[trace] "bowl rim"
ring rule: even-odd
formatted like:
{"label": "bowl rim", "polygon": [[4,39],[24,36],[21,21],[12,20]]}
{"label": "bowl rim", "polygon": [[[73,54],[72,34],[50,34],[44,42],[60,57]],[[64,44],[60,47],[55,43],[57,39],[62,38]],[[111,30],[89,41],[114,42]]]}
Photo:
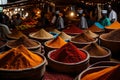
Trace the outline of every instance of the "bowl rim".
{"label": "bowl rim", "polygon": [[103,38],[103,36],[104,36],[109,33],[103,33],[105,34],[101,34],[99,37],[101,40],[109,42],[120,42],[120,41],[110,40]]}
{"label": "bowl rim", "polygon": [[[25,47],[28,49],[35,49],[41,47],[39,46],[43,46],[42,45],[39,41],[31,39],[28,40],[31,40],[37,43],[39,45],[31,47]],[[6,46],[10,48],[15,48],[11,46],[8,44],[11,43],[17,40],[11,40],[7,42],[6,45]],[[16,47],[17,47],[17,46],[16,45]]]}
{"label": "bowl rim", "polygon": [[[104,48],[108,53],[108,54],[101,56],[92,56],[90,55],[91,58],[104,58],[112,55],[111,52],[111,50],[107,48],[102,46],[102,48]],[[88,51],[88,53],[89,53],[89,52]]]}
{"label": "bowl rim", "polygon": [[51,33],[52,37],[47,38],[49,37],[36,37],[31,35],[35,33],[33,32],[29,34],[29,37],[32,38],[36,39],[45,40],[53,39],[54,37]]}
{"label": "bowl rim", "polygon": [[18,72],[25,71],[34,70],[38,68],[43,65],[46,65],[47,61],[44,55],[36,53],[33,53],[39,55],[43,60],[43,62],[36,66],[29,68],[17,69],[8,69],[0,68],[0,72],[1,71],[14,72]]}
{"label": "bowl rim", "polygon": [[83,71],[78,75],[78,80],[81,80],[82,75],[86,72],[90,70],[99,69],[104,69],[110,67],[108,66],[98,66],[96,67],[90,67],[89,69],[89,67]]}
{"label": "bowl rim", "polygon": [[49,51],[47,55],[48,59],[49,59],[54,62],[59,64],[68,65],[75,65],[86,62],[87,61],[89,61],[90,57],[89,53],[86,51],[82,49],[78,49],[85,53],[87,57],[83,60],[79,62],[75,63],[66,63],[57,61],[51,58],[50,56],[52,52],[56,51],[57,50],[53,50]]}
{"label": "bowl rim", "polygon": [[77,42],[72,40],[72,37],[70,41],[71,42],[77,44],[89,44],[94,43],[98,41],[98,38],[94,38],[95,40],[94,41],[86,42]]}
{"label": "bowl rim", "polygon": [[100,61],[98,62],[97,62],[89,66],[88,68],[95,67],[93,66],[97,67],[99,66],[94,66],[101,63],[111,63],[120,64],[120,62],[114,61]]}

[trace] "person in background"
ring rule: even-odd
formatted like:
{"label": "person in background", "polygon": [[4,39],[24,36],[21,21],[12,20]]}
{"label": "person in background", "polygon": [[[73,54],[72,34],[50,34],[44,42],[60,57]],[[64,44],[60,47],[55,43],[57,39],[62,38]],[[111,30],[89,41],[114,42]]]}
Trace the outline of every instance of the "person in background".
{"label": "person in background", "polygon": [[88,27],[87,21],[83,14],[83,10],[84,9],[80,8],[79,7],[78,12],[80,19],[79,28],[83,29],[87,29]]}
{"label": "person in background", "polygon": [[14,20],[15,26],[18,26],[22,24],[22,19],[19,13],[16,14],[16,19]]}
{"label": "person in background", "polygon": [[114,21],[117,21],[117,13],[113,10],[111,5],[108,5],[109,17],[109,18],[112,24]]}
{"label": "person in background", "polygon": [[56,24],[56,22],[59,16],[60,11],[58,10],[57,10],[54,15],[51,21],[51,24],[55,26]]}
{"label": "person in background", "polygon": [[105,26],[109,26],[111,24],[110,20],[107,16],[107,10],[103,10],[101,11],[102,17],[99,22],[100,22],[100,24],[104,26],[105,28]]}
{"label": "person in background", "polygon": [[0,37],[2,38],[6,38],[7,33],[8,34],[11,34],[12,33],[7,25],[4,24],[4,17],[3,13],[0,13],[0,30],[1,28]]}

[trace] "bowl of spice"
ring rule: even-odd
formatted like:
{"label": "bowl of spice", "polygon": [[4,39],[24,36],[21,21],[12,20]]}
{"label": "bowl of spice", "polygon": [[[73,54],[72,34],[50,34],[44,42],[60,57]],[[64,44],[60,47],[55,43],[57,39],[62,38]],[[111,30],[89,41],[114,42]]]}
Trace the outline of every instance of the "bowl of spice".
{"label": "bowl of spice", "polygon": [[45,41],[49,40],[54,38],[55,37],[44,29],[40,29],[39,31],[32,33],[29,34],[29,37],[37,40],[44,44]]}
{"label": "bowl of spice", "polygon": [[100,37],[100,45],[110,49],[112,54],[112,57],[119,59],[120,59],[120,53],[119,55],[120,47],[120,36],[119,32],[120,34],[120,29],[115,29],[117,30],[114,30],[108,33],[100,35],[99,39]]}
{"label": "bowl of spice", "polygon": [[5,52],[2,52],[0,55],[0,79],[3,80],[39,80],[43,77],[45,70],[46,63],[46,59],[43,55],[35,53],[34,53],[30,51],[25,47],[22,45],[19,46],[15,48],[13,48]]}
{"label": "bowl of spice", "polygon": [[93,43],[89,44],[82,48],[83,49],[87,51],[90,55],[90,64],[91,64],[101,61],[110,61],[111,57],[111,51],[108,49],[104,47],[102,47],[96,43]]}
{"label": "bowl of spice", "polygon": [[80,34],[79,34],[72,38],[71,38],[70,42],[71,42],[78,47],[81,48],[89,44],[97,42],[98,41],[97,37],[96,39],[93,38],[85,32],[84,32]]}
{"label": "bowl of spice", "polygon": [[49,40],[44,43],[46,52],[48,52],[52,50],[57,49],[61,47],[67,43],[68,42],[64,42],[66,41],[64,40],[60,37],[59,36],[51,40]]}
{"label": "bowl of spice", "polygon": [[81,50],[79,49],[74,45],[70,42],[69,42],[60,48],[59,49],[50,51],[47,56],[48,58],[48,66],[58,72],[69,73],[70,73],[70,72],[74,74],[75,73],[79,73],[88,67],[89,63],[89,55],[85,50]]}
{"label": "bowl of spice", "polygon": [[26,47],[27,47],[27,49],[31,50],[35,50],[41,47],[41,43],[40,42],[36,40],[30,39],[27,37],[24,36],[20,37],[20,38],[16,40],[12,40],[8,41],[6,45],[8,46],[6,47],[13,48],[14,48],[22,44],[23,45]]}
{"label": "bowl of spice", "polygon": [[10,39],[18,39],[23,36],[27,36],[20,31],[16,30],[14,31],[10,34],[7,35],[7,38]]}
{"label": "bowl of spice", "polygon": [[89,68],[80,73],[78,77],[78,80],[120,80],[120,75],[119,77],[120,71],[120,64],[113,66],[108,66],[110,67],[106,66],[102,66]]}

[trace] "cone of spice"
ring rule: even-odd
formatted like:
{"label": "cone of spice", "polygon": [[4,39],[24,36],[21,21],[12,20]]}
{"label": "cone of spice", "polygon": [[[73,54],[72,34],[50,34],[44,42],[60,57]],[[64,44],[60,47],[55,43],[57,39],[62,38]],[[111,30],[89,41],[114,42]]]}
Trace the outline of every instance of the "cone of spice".
{"label": "cone of spice", "polygon": [[48,32],[53,32],[58,34],[62,33],[58,30],[56,29],[52,29]]}
{"label": "cone of spice", "polygon": [[114,30],[108,33],[104,36],[104,39],[109,40],[116,41],[120,41],[120,29],[115,29],[117,30]]}
{"label": "cone of spice", "polygon": [[93,38],[98,38],[96,37],[100,36],[90,30],[84,30],[84,32]]}
{"label": "cone of spice", "polygon": [[77,34],[82,33],[82,30],[76,26],[74,25],[70,25],[70,26],[63,30],[63,32],[65,32],[67,34]]}
{"label": "cone of spice", "polygon": [[104,48],[100,46],[96,43],[93,43],[89,44],[82,48],[83,49],[87,51],[89,51],[87,52],[91,55],[89,56],[104,56],[108,54],[108,51],[104,49]]}
{"label": "cone of spice", "polygon": [[65,42],[62,38],[58,36],[58,37],[55,38],[55,39],[47,41],[45,44],[47,47],[54,48],[59,48],[66,44],[68,42]]}
{"label": "cone of spice", "polygon": [[7,35],[8,38],[14,39],[18,39],[22,36],[27,36],[20,31],[16,30],[14,31],[10,34]]}
{"label": "cone of spice", "polygon": [[87,56],[86,55],[83,51],[80,50],[70,42],[69,42],[63,46],[55,51],[51,53],[50,57],[55,60],[60,62],[67,63],[75,63],[85,60]]}
{"label": "cone of spice", "polygon": [[87,29],[91,30],[93,32],[103,32],[103,29],[101,29],[95,25],[93,25]]}
{"label": "cone of spice", "polygon": [[109,26],[105,27],[107,29],[120,29],[120,23],[117,21],[116,21]]}
{"label": "cone of spice", "polygon": [[88,34],[84,32],[80,34],[79,34],[73,38],[72,37],[71,41],[83,43],[95,41],[95,39],[88,35]]}
{"label": "cone of spice", "polygon": [[53,37],[53,35],[49,33],[45,30],[44,29],[40,29],[39,31],[32,33],[31,33],[28,35],[32,38],[41,39],[52,39]]}
{"label": "cone of spice", "polygon": [[22,45],[19,46],[15,48],[13,48],[7,51],[2,53],[1,55],[0,53],[0,65],[1,63],[0,68],[3,69],[13,69],[11,70],[16,69],[14,70],[19,69],[31,68],[37,66],[43,62],[43,58],[39,56],[38,55],[33,53],[27,49],[27,48]]}
{"label": "cone of spice", "polygon": [[27,37],[23,36],[19,38],[20,39],[9,41],[7,42],[8,48],[9,46],[13,48],[18,46],[22,44],[23,45],[26,47],[36,47],[41,45],[37,42],[35,42],[35,40],[30,39]]}
{"label": "cone of spice", "polygon": [[62,31],[59,35],[62,39],[67,40],[71,39],[71,36],[70,36],[63,32]]}
{"label": "cone of spice", "polygon": [[78,80],[120,80],[120,75],[119,77],[120,71],[120,64],[118,65],[109,67],[96,72],[90,73],[85,76],[81,79]]}

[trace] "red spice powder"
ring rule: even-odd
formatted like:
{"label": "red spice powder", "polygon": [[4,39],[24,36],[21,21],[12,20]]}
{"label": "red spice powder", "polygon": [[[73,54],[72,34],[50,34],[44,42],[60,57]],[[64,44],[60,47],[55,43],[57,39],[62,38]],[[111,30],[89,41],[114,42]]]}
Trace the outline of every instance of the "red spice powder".
{"label": "red spice powder", "polygon": [[74,63],[82,61],[82,60],[86,59],[87,56],[86,55],[83,51],[80,50],[70,42],[66,44],[62,47],[55,51],[51,53],[50,57],[55,60],[60,62],[69,63]]}
{"label": "red spice powder", "polygon": [[84,32],[83,31],[75,25],[71,25],[69,26],[65,29],[62,31],[68,34],[76,34]]}

